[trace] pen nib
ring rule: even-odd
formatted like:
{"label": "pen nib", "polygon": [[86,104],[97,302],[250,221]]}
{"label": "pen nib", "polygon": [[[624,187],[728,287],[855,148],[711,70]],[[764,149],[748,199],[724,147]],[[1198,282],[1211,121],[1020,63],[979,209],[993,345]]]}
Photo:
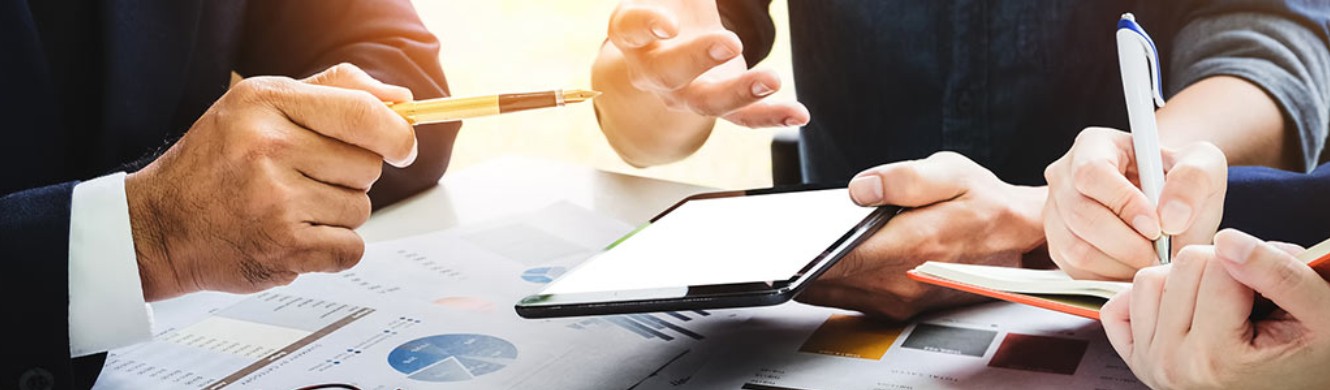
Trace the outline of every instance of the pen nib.
{"label": "pen nib", "polygon": [[585,101],[593,98],[599,96],[602,92],[591,90],[569,90],[563,92],[563,100],[568,103],[575,103]]}

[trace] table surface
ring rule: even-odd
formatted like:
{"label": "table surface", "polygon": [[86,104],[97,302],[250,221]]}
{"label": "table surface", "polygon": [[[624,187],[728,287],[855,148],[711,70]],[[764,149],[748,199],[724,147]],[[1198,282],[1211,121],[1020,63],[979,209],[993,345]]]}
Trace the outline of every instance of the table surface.
{"label": "table surface", "polygon": [[690,195],[718,189],[604,171],[565,162],[521,156],[501,156],[456,172],[447,172],[438,186],[375,212],[367,222],[357,230],[368,243],[398,238],[472,224],[512,214],[530,212],[560,201],[569,202],[634,225],[644,222],[669,206]]}

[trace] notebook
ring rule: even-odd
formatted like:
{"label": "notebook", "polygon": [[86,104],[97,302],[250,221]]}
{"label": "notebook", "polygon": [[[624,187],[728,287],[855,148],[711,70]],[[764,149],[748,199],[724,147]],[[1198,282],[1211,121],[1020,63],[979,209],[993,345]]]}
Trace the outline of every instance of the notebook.
{"label": "notebook", "polygon": [[[1112,297],[1130,286],[1130,282],[1121,282],[1086,280],[1076,280],[1059,270],[1044,270],[928,261],[907,272],[909,278],[919,281],[1008,301],[1015,302],[1098,320],[1100,308]],[[1309,264],[1324,278],[1330,281],[1330,240],[1326,240],[1297,255],[1299,259]]]}

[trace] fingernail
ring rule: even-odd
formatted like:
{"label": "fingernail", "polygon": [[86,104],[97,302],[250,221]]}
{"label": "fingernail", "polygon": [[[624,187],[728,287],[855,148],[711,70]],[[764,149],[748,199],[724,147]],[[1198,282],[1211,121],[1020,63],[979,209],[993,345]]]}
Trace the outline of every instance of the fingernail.
{"label": "fingernail", "polygon": [[1254,237],[1234,230],[1232,232],[1237,234],[1229,234],[1235,238],[1231,240],[1217,240],[1215,249],[1218,256],[1229,261],[1238,264],[1246,263],[1260,241]]}
{"label": "fingernail", "polygon": [[417,158],[419,153],[418,152],[418,141],[413,140],[412,150],[410,154],[401,167],[411,166]]}
{"label": "fingernail", "polygon": [[857,204],[863,206],[874,206],[881,202],[883,197],[883,189],[881,181],[876,175],[867,175],[854,178],[848,185],[850,194],[853,201]]}
{"label": "fingernail", "polygon": [[1179,201],[1171,201],[1163,206],[1160,212],[1161,226],[1163,233],[1172,235],[1182,233],[1191,216],[1192,212],[1191,207]]}
{"label": "fingernail", "polygon": [[1145,237],[1151,240],[1154,240],[1158,238],[1160,234],[1160,227],[1154,220],[1144,215],[1139,215],[1132,220],[1132,227]]}
{"label": "fingernail", "polygon": [[723,61],[728,60],[734,56],[735,52],[731,48],[726,45],[722,44],[714,44],[709,50],[709,54],[714,60],[719,61]]}
{"label": "fingernail", "polygon": [[791,127],[803,125],[800,122],[793,118],[788,118],[784,120],[784,126]]}
{"label": "fingernail", "polygon": [[751,91],[755,96],[760,97],[764,97],[771,94],[775,91],[763,83],[761,82],[756,82],[751,86]]}
{"label": "fingernail", "polygon": [[653,24],[650,28],[650,30],[655,37],[662,39],[668,39],[669,37],[668,32],[664,29],[658,25]]}

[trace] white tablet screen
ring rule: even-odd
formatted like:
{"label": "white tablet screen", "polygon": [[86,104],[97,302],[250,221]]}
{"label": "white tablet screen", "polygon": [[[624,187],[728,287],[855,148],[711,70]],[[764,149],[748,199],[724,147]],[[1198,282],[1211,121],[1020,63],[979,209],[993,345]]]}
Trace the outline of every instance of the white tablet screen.
{"label": "white tablet screen", "polygon": [[586,261],[548,286],[541,294],[558,294],[684,287],[688,286],[787,280],[802,269],[873,212],[875,208],[855,206],[844,188],[834,189],[690,200],[606,251]]}

